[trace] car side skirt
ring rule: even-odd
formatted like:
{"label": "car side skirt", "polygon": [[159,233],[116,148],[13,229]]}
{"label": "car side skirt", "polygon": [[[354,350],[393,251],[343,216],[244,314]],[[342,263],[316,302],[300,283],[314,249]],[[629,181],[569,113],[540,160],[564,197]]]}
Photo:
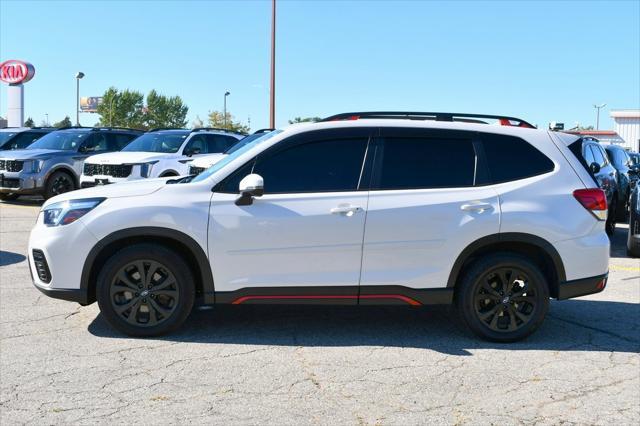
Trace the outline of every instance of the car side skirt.
{"label": "car side skirt", "polygon": [[216,304],[290,304],[315,305],[319,304],[340,305],[395,305],[416,306],[440,304],[450,304],[453,300],[453,289],[444,288],[430,289],[415,289],[402,286],[324,286],[322,287],[250,287],[228,292],[222,292],[216,291],[215,298]]}

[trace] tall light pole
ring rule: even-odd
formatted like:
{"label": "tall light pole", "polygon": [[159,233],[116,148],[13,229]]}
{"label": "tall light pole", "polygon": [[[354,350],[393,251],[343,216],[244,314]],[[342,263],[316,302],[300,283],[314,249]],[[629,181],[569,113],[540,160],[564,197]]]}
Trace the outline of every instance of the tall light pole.
{"label": "tall light pole", "polygon": [[77,100],[76,111],[76,126],[80,126],[79,120],[80,106],[79,84],[80,80],[86,75],[82,72],[78,72],[75,77],[77,82],[77,89],[76,96]]}
{"label": "tall light pole", "polygon": [[226,105],[227,101],[227,96],[231,95],[229,91],[226,91],[224,95],[224,99],[223,116],[224,127],[226,130],[227,126],[227,109]]}
{"label": "tall light pole", "polygon": [[270,113],[269,128],[275,128],[275,59],[276,37],[276,0],[272,0],[272,17],[271,40],[271,58],[270,81]]}
{"label": "tall light pole", "polygon": [[45,113],[46,121],[46,127],[50,126],[49,125],[49,114],[47,113]]}
{"label": "tall light pole", "polygon": [[594,107],[597,111],[597,115],[596,130],[599,130],[599,121],[600,109],[606,106],[606,103],[604,103],[600,105],[595,104],[593,105]]}

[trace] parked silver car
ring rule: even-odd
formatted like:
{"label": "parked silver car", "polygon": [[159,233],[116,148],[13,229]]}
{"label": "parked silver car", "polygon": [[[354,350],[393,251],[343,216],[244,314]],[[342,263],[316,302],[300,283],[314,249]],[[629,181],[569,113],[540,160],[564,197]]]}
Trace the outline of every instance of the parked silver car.
{"label": "parked silver car", "polygon": [[0,200],[14,199],[21,195],[34,194],[41,195],[46,199],[79,188],[79,179],[85,158],[98,153],[120,150],[143,132],[137,130],[114,128],[92,128],[74,127],[51,132],[30,145],[25,149],[0,151]]}

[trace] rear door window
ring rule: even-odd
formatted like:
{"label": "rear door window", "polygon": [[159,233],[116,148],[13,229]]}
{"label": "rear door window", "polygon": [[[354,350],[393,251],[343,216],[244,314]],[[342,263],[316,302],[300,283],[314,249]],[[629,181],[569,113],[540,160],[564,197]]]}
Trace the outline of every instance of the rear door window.
{"label": "rear door window", "polygon": [[482,134],[481,138],[490,177],[492,183],[500,183],[518,180],[547,173],[554,169],[554,163],[540,151],[524,140],[513,136],[493,134]]}
{"label": "rear door window", "polygon": [[384,190],[396,190],[438,188],[467,187],[474,185],[476,166],[476,156],[471,138],[456,138],[408,136],[395,135],[385,136],[382,144],[381,157],[378,161],[378,174],[374,179],[373,189]]}

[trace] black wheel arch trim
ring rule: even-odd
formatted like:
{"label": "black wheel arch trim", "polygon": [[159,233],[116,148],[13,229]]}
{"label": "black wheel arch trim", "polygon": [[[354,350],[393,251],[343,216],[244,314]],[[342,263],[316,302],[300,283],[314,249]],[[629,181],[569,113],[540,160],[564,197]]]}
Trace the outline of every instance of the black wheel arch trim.
{"label": "black wheel arch trim", "polygon": [[180,231],[168,228],[160,227],[135,227],[120,230],[110,234],[99,241],[90,251],[85,260],[82,271],[80,287],[82,291],[86,292],[88,303],[95,301],[91,294],[90,288],[91,284],[90,280],[92,269],[95,264],[95,260],[104,249],[111,244],[120,240],[137,237],[159,237],[173,240],[187,247],[195,259],[200,270],[200,279],[202,283],[203,297],[204,304],[211,304],[215,303],[215,296],[213,276],[208,258],[201,245],[188,235]]}
{"label": "black wheel arch trim", "polygon": [[523,233],[508,232],[489,235],[481,238],[468,245],[461,253],[456,260],[450,273],[447,284],[447,288],[455,287],[460,273],[465,263],[474,253],[483,248],[498,243],[523,243],[532,245],[542,250],[549,256],[553,263],[558,281],[558,283],[548,283],[551,285],[566,281],[566,274],[563,262],[559,254],[553,245],[545,239],[531,234]]}

